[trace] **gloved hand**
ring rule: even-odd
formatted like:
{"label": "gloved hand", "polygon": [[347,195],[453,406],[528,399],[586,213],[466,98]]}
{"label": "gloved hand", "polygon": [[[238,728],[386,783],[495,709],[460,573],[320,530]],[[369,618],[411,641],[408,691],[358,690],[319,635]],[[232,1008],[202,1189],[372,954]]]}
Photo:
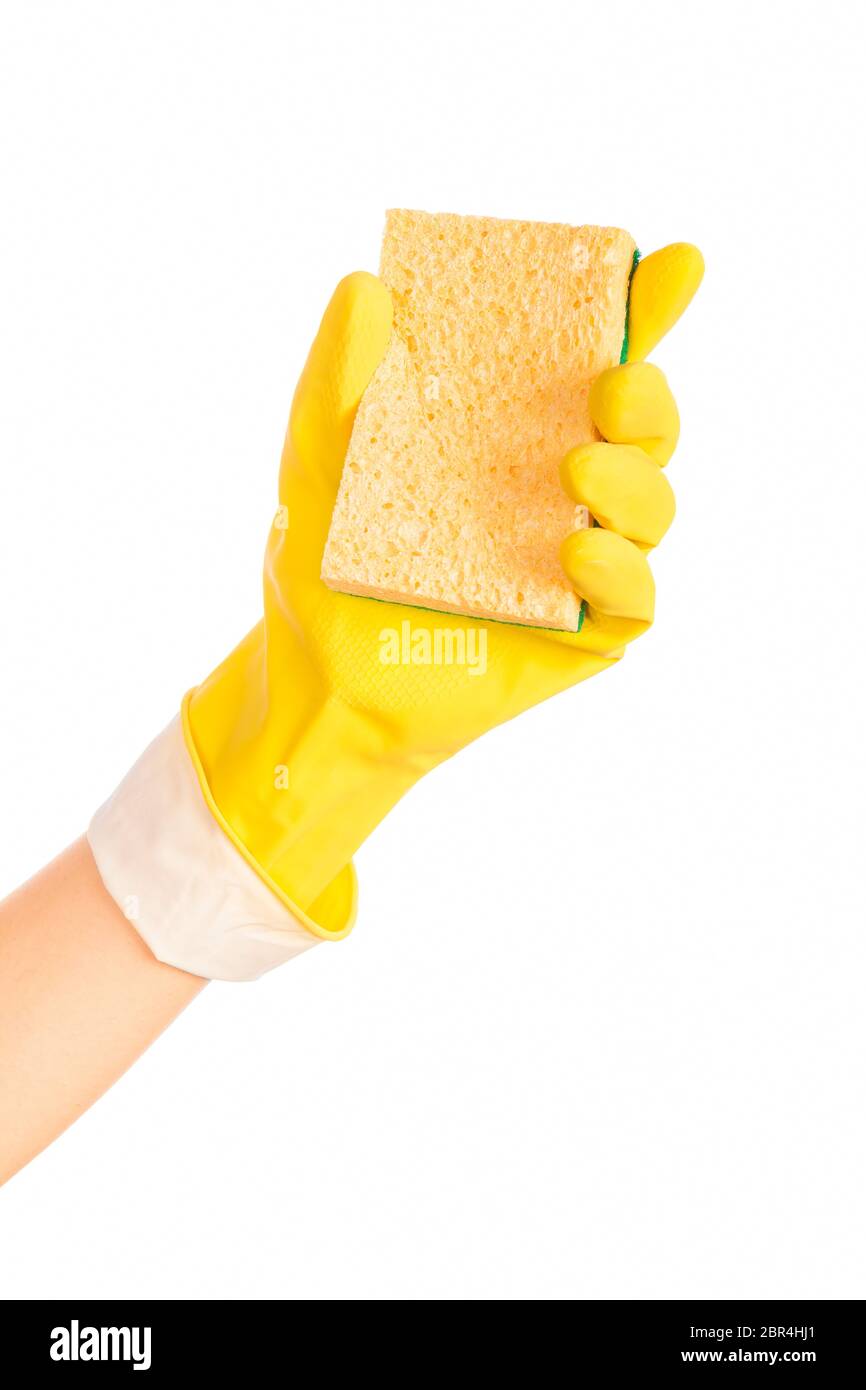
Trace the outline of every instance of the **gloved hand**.
{"label": "gloved hand", "polygon": [[[641,261],[632,280],[627,362],[603,373],[591,387],[590,411],[604,441],[574,449],[562,462],[562,485],[598,524],[568,536],[562,547],[562,565],[585,605],[579,634],[518,627],[338,594],[321,583],[321,559],[357,405],[388,344],[392,314],[389,292],[369,273],[352,274],[337,286],[295,393],[280,473],[279,508],[266,546],[263,619],[182,706],[182,732],[170,725],[95,818],[88,836],[108,891],[134,904],[133,922],[158,956],[195,973],[237,979],[254,977],[321,938],[339,939],[351,930],[357,899],[351,855],[415,780],[488,729],[614,663],[653,620],[654,584],[645,553],[660,541],[674,517],[674,498],[663,471],[680,433],[676,406],[661,371],[643,360],[688,304],[702,279],[703,261],[695,247],[677,243]],[[438,664],[386,660],[388,634],[404,644],[426,630],[485,656],[483,673],[479,660]]]}

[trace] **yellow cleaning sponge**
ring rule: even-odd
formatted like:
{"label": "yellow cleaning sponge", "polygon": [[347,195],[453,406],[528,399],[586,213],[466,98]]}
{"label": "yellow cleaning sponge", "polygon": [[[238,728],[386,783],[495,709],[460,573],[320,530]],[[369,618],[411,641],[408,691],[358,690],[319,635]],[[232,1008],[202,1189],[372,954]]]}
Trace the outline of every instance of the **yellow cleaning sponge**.
{"label": "yellow cleaning sponge", "polygon": [[580,604],[560,566],[559,549],[567,533],[589,522],[586,512],[568,499],[559,482],[559,462],[570,448],[598,437],[588,413],[588,391],[594,376],[620,359],[635,242],[625,231],[398,210],[388,212],[379,273],[393,296],[395,325],[388,349],[358,408],[323,558],[322,581],[336,590],[470,615],[570,631],[578,628]]}

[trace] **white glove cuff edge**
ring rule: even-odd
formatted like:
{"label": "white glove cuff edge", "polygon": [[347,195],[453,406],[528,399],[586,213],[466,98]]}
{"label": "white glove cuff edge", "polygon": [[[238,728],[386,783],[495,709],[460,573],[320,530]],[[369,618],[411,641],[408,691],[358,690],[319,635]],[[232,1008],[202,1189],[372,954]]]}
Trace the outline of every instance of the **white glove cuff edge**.
{"label": "white glove cuff edge", "polygon": [[208,979],[252,980],[310,948],[320,940],[275,896],[230,841],[207,807],[177,716],[150,745],[89,824],[87,837],[104,886],[158,960]]}

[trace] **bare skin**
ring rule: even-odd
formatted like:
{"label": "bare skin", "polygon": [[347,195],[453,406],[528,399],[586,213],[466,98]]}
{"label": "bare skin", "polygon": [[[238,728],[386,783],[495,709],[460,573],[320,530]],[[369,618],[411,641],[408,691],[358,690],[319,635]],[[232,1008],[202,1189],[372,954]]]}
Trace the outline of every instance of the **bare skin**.
{"label": "bare skin", "polygon": [[87,843],[83,836],[0,905],[0,1183],[4,1182],[54,1140],[116,1081],[205,985],[208,981],[157,961],[104,888]]}

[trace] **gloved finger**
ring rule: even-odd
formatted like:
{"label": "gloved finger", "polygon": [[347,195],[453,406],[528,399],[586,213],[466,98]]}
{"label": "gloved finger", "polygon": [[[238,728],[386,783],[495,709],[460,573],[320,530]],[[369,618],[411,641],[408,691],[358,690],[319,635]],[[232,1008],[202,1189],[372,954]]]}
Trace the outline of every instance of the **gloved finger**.
{"label": "gloved finger", "polygon": [[594,380],[589,395],[589,409],[594,423],[605,440],[613,443],[637,445],[663,467],[674,452],[679,435],[679,416],[675,401],[662,372],[653,364],[636,362],[607,369]]}
{"label": "gloved finger", "polygon": [[617,532],[644,549],[658,544],[672,523],[675,512],[674,494],[669,482],[653,460],[641,449],[633,445],[602,443],[584,445],[570,451],[561,462],[560,475],[564,489],[575,502],[586,506],[593,517],[602,527]]}
{"label": "gloved finger", "polygon": [[630,289],[627,362],[641,362],[673,326],[688,306],[701,283],[704,271],[703,256],[696,246],[686,243],[675,243],[653,253],[639,263],[633,275]]}
{"label": "gloved finger", "polygon": [[391,332],[393,309],[390,294],[383,282],[367,272],[354,272],[340,281],[327,307],[298,384],[292,404],[280,488],[283,501],[292,465],[315,472],[316,480],[336,491],[358,404],[386,350]]}
{"label": "gloved finger", "polygon": [[617,533],[600,528],[591,528],[571,533],[563,543],[560,554],[563,567],[578,595],[590,605],[590,609],[612,618],[630,619],[648,626],[653,620],[655,591],[654,580],[645,556],[639,548]]}
{"label": "gloved finger", "polygon": [[575,635],[572,645],[584,653],[589,652],[609,660],[615,660],[622,656],[627,645],[647,631],[651,623],[646,621],[607,616],[596,609],[586,607],[580,633]]}

